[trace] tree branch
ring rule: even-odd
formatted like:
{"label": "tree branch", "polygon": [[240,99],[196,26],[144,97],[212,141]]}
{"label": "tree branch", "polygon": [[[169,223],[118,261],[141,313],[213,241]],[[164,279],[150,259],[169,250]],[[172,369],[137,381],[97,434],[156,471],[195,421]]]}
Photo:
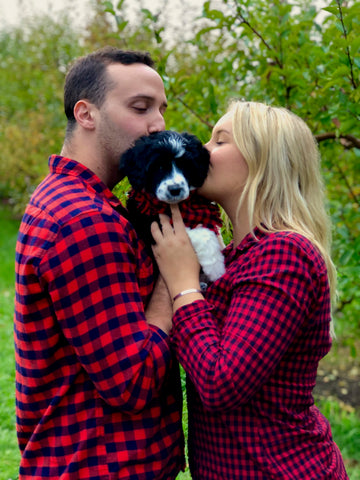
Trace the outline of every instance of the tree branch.
{"label": "tree branch", "polygon": [[353,190],[343,170],[339,164],[336,164],[336,167],[338,170],[348,190],[350,195],[355,203],[358,205],[360,205],[359,199],[358,198],[356,194]]}
{"label": "tree branch", "polygon": [[345,140],[346,142],[345,147],[348,148],[356,148],[360,149],[360,139],[359,139],[354,136],[349,134],[343,135],[342,134],[338,135],[334,132],[326,132],[328,133],[324,133],[315,135],[315,137],[318,143],[319,142],[324,141],[330,139],[335,139],[339,138]]}
{"label": "tree branch", "polygon": [[[273,51],[273,49],[266,41],[263,37],[249,22],[249,21],[245,19],[241,12],[240,7],[237,7],[237,13],[242,23],[248,26],[248,27],[261,41],[266,47],[269,51]],[[280,61],[277,57],[278,56],[274,55],[274,59],[279,68],[283,69],[283,66]]]}
{"label": "tree branch", "polygon": [[[353,200],[357,205],[360,205],[360,203],[359,199],[357,195],[352,188],[347,178],[345,173],[341,167],[340,163],[332,161],[332,163],[339,172],[341,177],[345,184],[347,189],[348,189],[349,193]],[[327,133],[323,134],[315,135],[315,137],[318,142],[323,140],[336,138],[335,134],[333,133]],[[355,140],[360,144],[360,141],[354,137],[350,135],[347,135],[343,137],[350,137]],[[319,141],[319,136],[321,138]],[[346,220],[344,223],[346,224]]]}
{"label": "tree branch", "polygon": [[[349,61],[350,69],[350,77],[351,83],[354,89],[356,89],[357,88],[354,75],[353,68],[353,64],[350,53],[349,47],[347,44],[346,49],[346,53]],[[338,6],[340,16],[340,20],[346,42],[347,42],[347,32],[343,19],[343,14],[341,6],[341,2],[339,0],[335,0]]]}
{"label": "tree branch", "polygon": [[206,120],[204,119],[195,111],[185,102],[178,96],[174,96],[175,100],[179,101],[182,105],[194,115],[200,122],[204,124],[211,130],[213,129],[213,124],[211,124]]}
{"label": "tree branch", "polygon": [[334,312],[335,314],[343,311],[343,310],[346,305],[350,304],[354,301],[354,297],[353,296],[347,299],[342,299],[338,304]]}

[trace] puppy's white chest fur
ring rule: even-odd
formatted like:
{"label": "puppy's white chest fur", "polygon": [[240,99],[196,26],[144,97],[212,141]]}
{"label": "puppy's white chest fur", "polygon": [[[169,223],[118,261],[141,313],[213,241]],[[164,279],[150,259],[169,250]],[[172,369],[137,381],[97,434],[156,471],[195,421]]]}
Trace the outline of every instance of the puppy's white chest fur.
{"label": "puppy's white chest fur", "polygon": [[188,235],[194,248],[203,271],[210,281],[214,281],[220,277],[225,273],[225,269],[224,258],[222,254],[222,247],[214,231],[203,227],[198,227],[193,229],[187,228],[186,229]]}

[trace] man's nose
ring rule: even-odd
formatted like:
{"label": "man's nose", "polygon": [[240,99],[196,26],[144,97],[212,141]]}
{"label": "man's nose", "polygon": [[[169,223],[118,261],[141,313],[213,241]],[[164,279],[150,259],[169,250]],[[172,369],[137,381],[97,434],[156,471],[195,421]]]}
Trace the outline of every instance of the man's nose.
{"label": "man's nose", "polygon": [[165,120],[162,114],[160,112],[153,120],[149,126],[148,131],[149,134],[165,130]]}

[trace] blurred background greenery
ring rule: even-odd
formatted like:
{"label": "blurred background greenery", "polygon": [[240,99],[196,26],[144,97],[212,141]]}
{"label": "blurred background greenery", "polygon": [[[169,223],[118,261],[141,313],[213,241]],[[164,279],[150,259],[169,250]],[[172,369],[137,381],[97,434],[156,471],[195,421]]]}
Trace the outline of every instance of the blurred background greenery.
{"label": "blurred background greenery", "polygon": [[[317,1],[305,0],[296,3],[286,0],[229,0],[203,1],[195,16],[193,2],[186,0],[177,4],[175,13],[173,0],[157,0],[149,10],[142,0],[101,1],[89,0],[82,28],[71,19],[71,1],[54,16],[34,9],[31,16],[22,15],[17,24],[0,26],[0,320],[0,453],[0,480],[17,479],[18,454],[14,426],[14,368],[12,330],[14,267],[14,249],[19,219],[31,193],[47,172],[47,157],[60,151],[65,129],[62,99],[64,77],[69,63],[75,58],[105,45],[149,51],[157,61],[158,69],[164,79],[169,105],[166,115],[167,128],[192,132],[206,142],[216,120],[225,110],[230,99],[236,97],[284,106],[294,111],[308,123],[318,141],[322,156],[322,168],[327,190],[328,206],[333,222],[333,257],[339,273],[339,298],[334,312],[337,337],[332,354],[334,363],[347,361],[344,371],[358,365],[360,318],[360,217],[359,213],[360,177],[360,3],[355,1],[334,0],[320,10]],[[360,430],[359,409],[351,405],[346,408],[335,399],[318,398],[322,408],[332,424],[335,438],[343,452],[352,480],[360,479]],[[122,182],[114,191],[124,200],[128,183]],[[186,472],[178,478],[190,478]],[[227,240],[232,233],[226,230]]]}

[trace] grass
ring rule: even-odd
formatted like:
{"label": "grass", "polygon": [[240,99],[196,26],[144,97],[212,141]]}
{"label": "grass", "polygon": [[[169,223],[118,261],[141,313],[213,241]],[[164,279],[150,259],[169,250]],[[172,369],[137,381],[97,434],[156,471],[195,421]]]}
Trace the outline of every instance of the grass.
{"label": "grass", "polygon": [[360,412],[352,409],[348,409],[344,408],[335,401],[319,401],[317,403],[321,411],[330,422],[333,436],[342,454],[350,480],[360,480],[360,459],[359,455],[360,451]]}
{"label": "grass", "polygon": [[[15,403],[13,325],[14,273],[14,251],[19,222],[12,219],[8,210],[0,207],[0,390],[1,394],[0,409],[0,480],[16,480],[18,476],[18,468],[20,456],[18,451],[15,427]],[[360,480],[360,412],[344,408],[334,400],[322,401],[317,402],[322,412],[329,420],[332,428],[333,436],[342,453],[350,480]],[[178,475],[177,480],[191,480],[189,470]],[[185,407],[183,423],[185,433],[187,437],[187,411]]]}

